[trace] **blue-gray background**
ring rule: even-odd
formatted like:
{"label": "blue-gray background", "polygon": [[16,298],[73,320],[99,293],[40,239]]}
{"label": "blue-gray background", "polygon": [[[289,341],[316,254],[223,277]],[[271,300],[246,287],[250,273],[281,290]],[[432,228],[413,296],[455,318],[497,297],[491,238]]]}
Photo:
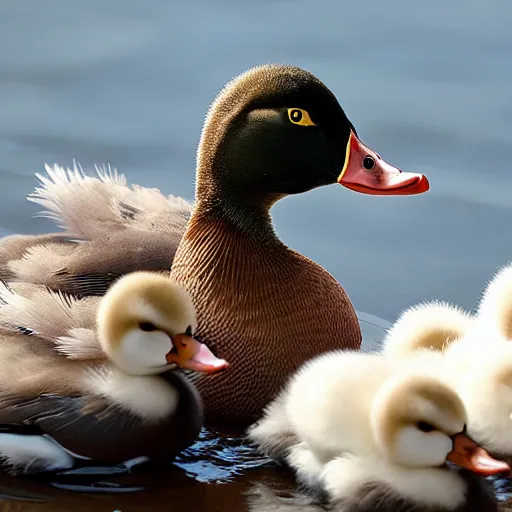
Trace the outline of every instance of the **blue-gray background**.
{"label": "blue-gray background", "polygon": [[407,170],[425,172],[432,183],[429,194],[411,198],[385,198],[362,196],[335,185],[281,201],[273,210],[277,231],[288,244],[327,267],[345,287],[358,310],[392,321],[403,307],[422,299],[441,298],[472,308],[484,284],[496,267],[512,260],[512,238],[510,234],[512,179],[511,31],[512,5],[509,0],[467,0],[416,2],[405,0],[312,1],[308,0],[237,2],[230,0],[193,0],[185,2],[118,0],[0,0],[0,224],[7,232],[34,232],[48,229],[50,224],[30,218],[39,209],[25,200],[45,162],[71,164],[74,157],[86,168],[97,162],[109,162],[127,175],[131,182],[155,186],[166,192],[193,198],[195,151],[206,107],[225,81],[253,65],[275,61],[300,65],[318,75],[337,95],[363,140],[389,161]]}

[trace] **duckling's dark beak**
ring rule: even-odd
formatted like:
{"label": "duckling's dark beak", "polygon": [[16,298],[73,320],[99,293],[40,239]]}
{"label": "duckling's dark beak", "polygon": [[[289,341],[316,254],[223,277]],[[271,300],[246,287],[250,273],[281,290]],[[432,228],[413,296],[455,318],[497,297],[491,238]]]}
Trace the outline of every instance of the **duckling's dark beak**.
{"label": "duckling's dark beak", "polygon": [[168,363],[174,363],[182,368],[204,373],[215,373],[228,367],[229,365],[225,360],[217,358],[208,348],[207,346],[185,333],[176,335],[173,339],[174,349],[166,355],[166,359]]}
{"label": "duckling's dark beak", "polygon": [[343,186],[361,193],[373,195],[412,195],[424,193],[429,190],[429,181],[423,174],[404,172],[383,160],[380,156],[360,141],[352,130],[345,150],[346,152],[345,165],[337,180]]}
{"label": "duckling's dark beak", "polygon": [[510,471],[510,467],[506,462],[494,459],[479,445],[464,434],[460,433],[452,437],[453,443],[452,451],[447,456],[447,460],[458,466],[479,474],[486,475],[492,475],[502,473],[506,473]]}

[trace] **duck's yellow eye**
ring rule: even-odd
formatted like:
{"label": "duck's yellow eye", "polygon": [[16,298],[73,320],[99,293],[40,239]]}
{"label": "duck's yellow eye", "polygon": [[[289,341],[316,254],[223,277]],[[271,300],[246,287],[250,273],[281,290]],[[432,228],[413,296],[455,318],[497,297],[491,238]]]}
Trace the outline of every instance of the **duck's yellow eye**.
{"label": "duck's yellow eye", "polygon": [[288,108],[288,114],[289,118],[292,123],[303,126],[315,126],[315,123],[311,119],[307,111],[299,108]]}

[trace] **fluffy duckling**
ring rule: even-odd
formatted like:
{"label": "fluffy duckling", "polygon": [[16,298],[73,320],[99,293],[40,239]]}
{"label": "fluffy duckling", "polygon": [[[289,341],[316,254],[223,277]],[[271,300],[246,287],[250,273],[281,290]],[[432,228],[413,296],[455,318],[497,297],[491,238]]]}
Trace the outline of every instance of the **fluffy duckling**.
{"label": "fluffy duckling", "polygon": [[463,338],[449,346],[446,351],[446,356],[453,368],[457,369],[455,385],[465,404],[469,416],[468,427],[470,434],[492,452],[504,457],[509,461],[512,457],[512,282],[512,263],[497,272],[486,288],[478,308],[475,328],[469,331]]}
{"label": "fluffy duckling", "polygon": [[411,355],[410,353],[419,349],[425,349],[443,352],[450,343],[465,336],[474,326],[474,317],[467,312],[457,306],[440,301],[433,301],[412,306],[404,311],[388,331],[383,341],[382,350],[383,354],[394,357]]}
{"label": "fluffy duckling", "polygon": [[492,278],[484,291],[477,310],[477,316],[479,324],[486,334],[488,339],[495,340],[504,338],[510,340],[512,339],[512,263],[501,268]]}
{"label": "fluffy duckling", "polygon": [[[180,367],[195,371],[213,373],[227,367],[226,361],[216,358],[207,347],[192,337],[195,321],[195,313],[189,295],[169,279],[154,273],[136,272],[119,279],[101,300],[90,298],[80,301],[22,284],[18,284],[18,293],[6,287],[2,294],[0,344],[0,424],[22,426],[11,432],[4,430],[0,435],[0,455],[14,472],[30,473],[69,468],[80,458],[103,462],[122,462],[132,458],[171,459],[194,441],[202,425],[201,401],[190,383],[177,372],[169,371]],[[67,328],[78,311],[81,319],[96,319],[97,326]],[[70,336],[50,338],[60,331]]]}
{"label": "fluffy duckling", "polygon": [[455,471],[447,468],[446,461],[469,471],[485,475],[508,471],[507,464],[493,459],[480,447],[464,434],[466,418],[463,403],[455,392],[441,377],[444,357],[434,353],[416,358],[412,355],[407,365],[379,355],[331,353],[319,357],[305,365],[291,380],[277,400],[268,407],[262,420],[249,430],[249,437],[264,451],[285,460],[297,473],[300,481],[327,493],[330,502],[348,511],[366,512],[382,510],[424,511],[433,509],[441,511],[471,511],[476,499],[481,510],[496,510],[492,497],[483,492],[475,493],[480,481],[462,470]]}
{"label": "fluffy duckling", "polygon": [[512,318],[512,265],[508,265],[497,273],[484,291],[476,316],[472,316],[456,307],[441,303],[423,305],[409,309],[403,314],[389,332],[384,343],[383,353],[389,356],[406,356],[419,348],[427,348],[442,351],[445,355],[453,385],[463,401],[468,415],[467,428],[469,434],[489,451],[510,460],[512,456],[511,414],[512,410]]}
{"label": "fluffy duckling", "polygon": [[226,361],[215,357],[207,347],[192,337],[192,332],[195,328],[195,313],[189,294],[181,287],[171,282],[168,278],[149,272],[137,272],[128,275],[116,282],[100,302],[97,314],[98,339],[104,352],[116,366],[131,375],[152,375],[168,371],[172,366],[211,374],[228,366]]}

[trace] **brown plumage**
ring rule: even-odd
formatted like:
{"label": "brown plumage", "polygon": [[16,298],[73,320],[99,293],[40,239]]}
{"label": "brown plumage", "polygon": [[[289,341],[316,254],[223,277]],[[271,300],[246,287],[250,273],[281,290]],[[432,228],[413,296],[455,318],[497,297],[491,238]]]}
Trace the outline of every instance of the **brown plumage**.
{"label": "brown plumage", "polygon": [[192,205],[181,198],[170,196],[166,197],[157,190],[136,186],[128,187],[125,178],[110,168],[96,167],[97,177],[86,176],[76,162],[73,170],[67,171],[57,166],[53,168],[46,166],[48,177],[37,174],[42,184],[28,199],[42,205],[47,209],[41,215],[53,219],[66,232],[44,235],[15,235],[3,238],[0,244],[0,278],[7,280],[17,280],[46,285],[53,289],[80,297],[91,295],[102,296],[117,278],[127,273],[139,270],[156,270],[167,273],[190,216]]}
{"label": "brown plumage", "polygon": [[[262,222],[260,240],[251,237],[221,219],[196,214],[175,258],[172,270],[172,278],[186,287],[194,298],[198,317],[198,335],[209,343],[215,353],[231,357],[231,368],[224,374],[194,381],[203,399],[206,411],[216,419],[235,417],[255,418],[290,374],[303,362],[324,351],[339,348],[358,349],[361,338],[357,317],[348,297],[340,285],[326,270],[283,244],[274,234],[269,224]],[[198,275],[190,276],[190,267],[203,269]]]}
{"label": "brown plumage", "polygon": [[[232,367],[225,373],[197,380],[209,419],[250,421],[256,418],[292,372],[307,359],[327,350],[360,348],[361,333],[354,309],[344,290],[326,270],[286,246],[273,231],[269,208],[280,198],[337,182],[359,192],[380,195],[400,195],[422,193],[428,189],[428,182],[424,176],[399,171],[362,143],[332,92],[310,73],[292,66],[269,65],[251,69],[228,84],[214,101],[206,118],[197,157],[196,203],[190,221],[180,222],[154,212],[163,206],[161,202],[150,211],[148,202],[127,217],[154,220],[140,224],[138,230],[155,236],[153,243],[140,243],[139,234],[132,235],[126,231],[125,245],[117,246],[96,233],[85,238],[99,240],[95,245],[86,241],[75,254],[61,258],[58,263],[26,252],[22,259],[8,264],[18,280],[32,280],[81,295],[101,295],[118,274],[139,268],[166,271],[172,262],[171,277],[191,294],[198,316],[198,333],[219,356],[229,360]],[[87,194],[81,194],[77,208],[65,208],[72,200],[80,182],[93,178],[63,177],[55,167],[50,178],[41,178],[43,186],[32,199],[41,204],[72,233],[79,235],[82,228],[66,220],[79,207],[89,213],[95,210],[87,204]],[[105,175],[91,187],[119,212],[135,211],[124,207],[126,191]],[[168,248],[159,244],[172,229],[175,237]],[[51,263],[45,271],[30,271],[43,260]],[[102,232],[103,222],[95,213],[95,231]],[[185,232],[174,258],[174,241]],[[104,217],[112,218],[112,207]],[[162,255],[169,250],[168,260]]]}
{"label": "brown plumage", "polygon": [[16,275],[16,270],[10,266],[12,262],[22,258],[29,251],[37,250],[36,247],[51,245],[51,254],[58,254],[62,252],[65,254],[72,254],[75,245],[69,237],[61,233],[50,233],[52,234],[32,235],[12,235],[2,238],[0,244],[0,279],[5,280],[15,279]]}

